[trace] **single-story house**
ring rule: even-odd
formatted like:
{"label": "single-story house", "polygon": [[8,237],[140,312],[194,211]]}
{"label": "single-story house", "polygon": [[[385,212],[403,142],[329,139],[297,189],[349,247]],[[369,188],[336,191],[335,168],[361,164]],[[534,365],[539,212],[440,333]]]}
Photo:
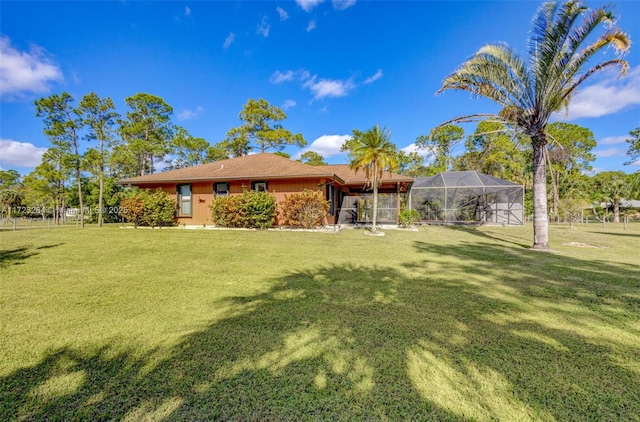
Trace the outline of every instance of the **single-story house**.
{"label": "single-story house", "polygon": [[[154,190],[159,188],[175,197],[177,206],[176,211],[176,220],[178,224],[195,226],[212,225],[210,205],[215,197],[238,194],[247,189],[271,192],[279,202],[283,201],[286,195],[301,192],[305,189],[323,192],[330,205],[325,224],[364,222],[370,219],[368,201],[371,192],[364,189],[366,181],[363,172],[355,172],[347,164],[341,165],[310,166],[278,155],[267,153],[260,153],[184,168],[120,180],[121,184]],[[400,195],[408,191],[413,181],[410,177],[385,172],[379,190],[382,199],[387,205],[381,209],[382,213],[380,220],[397,221],[397,212],[400,207]]]}

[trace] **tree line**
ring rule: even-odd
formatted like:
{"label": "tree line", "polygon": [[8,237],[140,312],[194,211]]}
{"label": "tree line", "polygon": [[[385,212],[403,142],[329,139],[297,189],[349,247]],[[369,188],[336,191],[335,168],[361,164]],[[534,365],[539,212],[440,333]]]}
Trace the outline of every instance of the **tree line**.
{"label": "tree line", "polygon": [[[80,224],[84,223],[85,211],[90,211],[92,219],[99,224],[117,221],[124,188],[116,183],[120,179],[154,173],[160,163],[169,170],[245,155],[253,150],[274,152],[289,157],[282,151],[286,145],[304,146],[306,142],[301,134],[295,134],[283,128],[281,123],[286,117],[283,111],[264,100],[248,100],[239,116],[243,124],[229,130],[225,139],[213,145],[172,122],[173,109],[159,96],[141,93],[125,99],[129,109],[123,117],[116,111],[112,100],[92,93],[85,95],[75,107],[71,95],[64,93],[35,101],[36,115],[43,120],[43,130],[51,144],[36,169],[22,178],[16,170],[0,170],[0,198],[5,215],[11,214],[51,216],[56,223],[64,219],[63,210],[68,207],[78,208]],[[373,190],[377,185],[376,172],[367,173],[367,160],[378,157],[375,142],[363,149],[363,140],[382,140],[385,160],[381,168],[412,177],[429,176],[445,171],[473,170],[525,185],[525,211],[532,214],[532,147],[528,137],[501,122],[481,121],[471,135],[466,135],[462,127],[452,124],[442,125],[415,140],[416,147],[427,153],[428,159],[416,152],[406,153],[390,142],[390,132],[377,126],[367,131],[353,130],[353,136],[342,145],[355,169],[362,169],[371,180],[370,186]],[[544,151],[547,173],[549,216],[554,219],[574,220],[590,204],[610,203],[615,221],[619,221],[621,200],[640,198],[640,173],[629,175],[619,171],[600,172],[590,176],[596,143],[595,137],[589,129],[571,123],[555,122],[547,126],[549,142]],[[629,164],[640,157],[640,127],[629,133]],[[311,165],[325,165],[324,156],[308,150],[298,160]],[[598,218],[608,210],[592,207]],[[459,146],[464,152],[455,154]]]}
{"label": "tree line", "polygon": [[[399,172],[413,177],[434,175],[444,171],[466,171],[473,170],[523,185],[525,189],[525,210],[528,215],[533,212],[533,150],[530,137],[501,122],[491,121],[482,121],[477,124],[474,132],[467,136],[461,127],[451,123],[436,128],[428,135],[420,135],[415,143],[418,148],[428,152],[430,159],[428,165],[417,152],[407,153],[400,151]],[[572,220],[590,205],[606,203],[611,204],[614,220],[619,221],[621,200],[626,199],[640,199],[640,173],[628,174],[621,171],[603,171],[594,173],[592,164],[596,157],[592,150],[597,146],[594,134],[587,128],[575,124],[563,122],[554,122],[547,125],[546,132],[549,140],[542,153],[546,164],[546,183],[548,187],[548,212],[551,219],[558,220]],[[640,157],[640,127],[629,132],[628,145],[629,165]],[[594,207],[593,212],[604,213],[606,209]],[[460,154],[453,154],[457,146],[464,151]]]}
{"label": "tree line", "polygon": [[[116,221],[118,217],[117,207],[123,195],[123,188],[116,182],[122,179],[154,173],[161,166],[165,169],[176,169],[244,155],[254,150],[282,152],[286,145],[305,146],[306,142],[301,134],[295,134],[283,128],[281,122],[287,117],[282,110],[261,99],[257,100],[249,99],[239,116],[242,124],[229,130],[225,139],[213,145],[203,138],[195,137],[172,121],[173,108],[160,97],[146,93],[139,93],[126,98],[127,112],[122,116],[116,109],[113,101],[110,97],[101,98],[95,92],[84,95],[77,104],[71,95],[66,92],[35,100],[36,116],[42,119],[44,133],[50,144],[35,170],[23,177],[15,170],[0,170],[0,199],[3,209],[3,218],[13,214],[51,216],[56,224],[64,220],[64,210],[70,207],[77,208],[80,225],[84,225],[85,214],[88,210],[100,227],[104,222]],[[307,154],[301,160],[312,161],[318,157]]]}

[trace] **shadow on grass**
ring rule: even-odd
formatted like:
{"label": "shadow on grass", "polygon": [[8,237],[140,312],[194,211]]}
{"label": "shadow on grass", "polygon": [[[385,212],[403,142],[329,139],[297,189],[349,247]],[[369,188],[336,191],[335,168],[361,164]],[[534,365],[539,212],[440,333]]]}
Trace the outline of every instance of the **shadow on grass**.
{"label": "shadow on grass", "polygon": [[587,233],[616,236],[621,237],[627,237],[640,238],[640,233],[626,233],[606,232],[600,232],[590,231]]}
{"label": "shadow on grass", "polygon": [[20,265],[23,261],[32,256],[37,255],[37,253],[32,251],[31,247],[22,247],[18,248],[5,250],[0,250],[0,268],[5,267],[12,265]]}
{"label": "shadow on grass", "polygon": [[40,250],[49,249],[57,247],[62,245],[65,243],[56,243],[58,244],[53,244],[40,246],[34,249]]}
{"label": "shadow on grass", "polygon": [[13,249],[0,250],[0,268],[7,267],[13,265],[22,265],[24,260],[39,254],[34,250],[39,250],[53,248],[62,245],[62,243],[56,244],[46,245],[35,248],[31,246],[25,246]]}
{"label": "shadow on grass", "polygon": [[[582,292],[556,286],[554,277],[542,278],[540,270],[531,271],[526,281],[517,281],[516,272],[539,261],[540,254],[518,250],[518,264],[512,253],[494,244],[441,247],[433,254],[433,245],[417,243],[415,248],[429,258],[422,262],[407,263],[403,268],[338,265],[287,274],[274,281],[273,288],[266,293],[234,298],[216,305],[231,308],[228,317],[186,337],[169,351],[153,351],[139,357],[136,352],[105,347],[90,350],[58,349],[47,354],[38,365],[18,370],[0,379],[1,420],[25,419],[238,420],[421,420],[634,419],[640,412],[636,389],[640,382],[640,363],[637,358],[640,335],[637,329],[639,297],[626,290],[607,290],[606,297],[581,296]],[[601,272],[616,274],[617,268],[564,259],[576,277],[585,279]],[[547,254],[543,264],[551,270],[563,264]],[[489,259],[498,257],[504,268],[492,271]],[[452,261],[451,256],[469,258]]]}
{"label": "shadow on grass", "polygon": [[532,244],[523,243],[519,240],[517,241],[510,240],[504,237],[495,236],[489,233],[478,230],[478,226],[473,226],[471,227],[467,226],[445,225],[444,227],[449,230],[471,234],[475,236],[489,240],[495,240],[513,245],[522,248],[531,248]]}

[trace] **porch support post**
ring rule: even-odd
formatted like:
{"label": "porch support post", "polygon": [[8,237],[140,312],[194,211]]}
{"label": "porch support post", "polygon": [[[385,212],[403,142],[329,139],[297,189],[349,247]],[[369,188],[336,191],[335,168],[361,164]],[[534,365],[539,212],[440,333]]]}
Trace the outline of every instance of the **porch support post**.
{"label": "porch support post", "polygon": [[397,206],[397,208],[396,223],[399,224],[399,217],[401,204],[400,193],[400,181],[396,182]]}

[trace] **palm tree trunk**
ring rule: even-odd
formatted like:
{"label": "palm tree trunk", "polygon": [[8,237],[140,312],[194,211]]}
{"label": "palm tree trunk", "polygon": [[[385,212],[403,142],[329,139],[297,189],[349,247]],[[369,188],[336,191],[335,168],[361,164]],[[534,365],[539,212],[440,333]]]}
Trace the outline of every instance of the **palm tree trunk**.
{"label": "palm tree trunk", "polygon": [[540,250],[549,250],[548,221],[547,204],[546,162],[545,158],[546,138],[543,132],[532,136],[533,152],[533,194],[534,216],[533,227],[534,225],[534,240],[533,249]]}
{"label": "palm tree trunk", "polygon": [[618,199],[614,199],[613,203],[614,209],[614,223],[619,223],[620,221],[620,202]]}

